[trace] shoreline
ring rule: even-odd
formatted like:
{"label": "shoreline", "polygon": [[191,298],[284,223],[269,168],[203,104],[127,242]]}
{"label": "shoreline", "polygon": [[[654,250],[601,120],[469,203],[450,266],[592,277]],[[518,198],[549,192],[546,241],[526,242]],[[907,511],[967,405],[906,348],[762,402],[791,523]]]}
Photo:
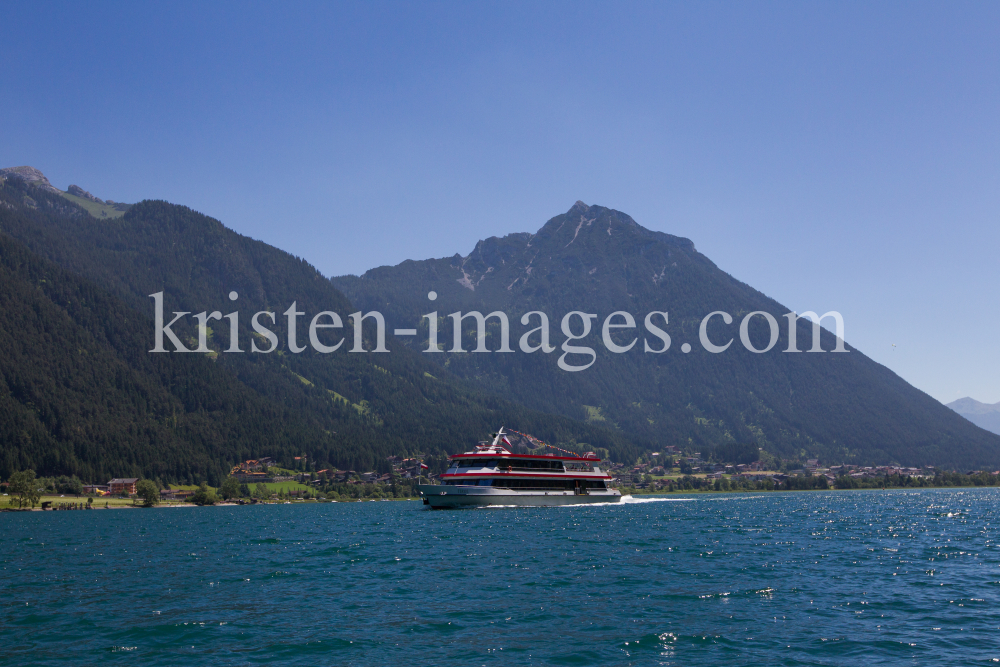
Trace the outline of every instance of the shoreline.
{"label": "shoreline", "polygon": [[[783,493],[810,493],[860,491],[864,492],[921,491],[953,489],[979,489],[1000,488],[980,485],[957,485],[950,486],[867,488],[788,489],[768,490],[759,489],[723,490],[711,489],[645,493],[640,492],[624,494],[634,498],[652,498],[712,494],[753,495]],[[348,504],[370,502],[420,501],[419,496],[410,498],[331,500],[307,500],[248,503],[222,502],[211,505],[199,505],[192,503],[161,503],[148,508],[141,505],[122,504],[104,507],[93,506],[92,510],[172,509],[206,507],[247,507],[257,505]],[[43,508],[39,507],[29,508],[3,507],[0,512],[41,512],[90,511],[85,508],[71,509]]]}
{"label": "shoreline", "polygon": [[[9,506],[0,507],[0,512],[51,512],[74,511],[153,509],[168,509],[206,507],[247,507],[257,505],[278,505],[325,504],[369,502],[376,502],[419,501],[420,497],[404,497],[406,498],[364,499],[338,500],[301,500],[248,503],[228,502],[220,502],[209,505],[199,505],[194,503],[180,502],[162,502],[149,507],[123,503],[106,506],[98,506],[96,502],[91,508],[84,507],[74,508],[55,508],[27,507],[21,508]],[[79,502],[75,504],[87,505]]]}

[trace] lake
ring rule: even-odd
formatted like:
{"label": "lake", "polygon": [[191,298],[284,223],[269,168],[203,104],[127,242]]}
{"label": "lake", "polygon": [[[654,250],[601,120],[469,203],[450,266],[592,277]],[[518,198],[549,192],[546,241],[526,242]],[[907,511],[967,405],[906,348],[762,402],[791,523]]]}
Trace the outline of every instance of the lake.
{"label": "lake", "polygon": [[999,489],[929,489],[920,490],[713,494],[635,499],[620,505],[549,508],[493,508],[432,513],[417,501],[60,512],[0,513],[0,664],[7,665],[287,665],[650,665],[761,664],[801,665],[986,663],[1000,660]]}

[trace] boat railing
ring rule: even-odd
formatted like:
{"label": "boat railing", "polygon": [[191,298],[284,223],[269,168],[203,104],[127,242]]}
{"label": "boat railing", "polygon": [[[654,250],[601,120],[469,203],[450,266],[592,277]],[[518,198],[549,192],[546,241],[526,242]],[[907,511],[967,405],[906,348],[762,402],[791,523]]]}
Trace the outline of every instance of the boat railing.
{"label": "boat railing", "polygon": [[[572,469],[554,468],[544,468],[502,465],[483,467],[490,470],[494,469],[499,472],[522,472],[545,473],[587,472],[593,472],[593,466]],[[467,467],[458,468],[464,471],[477,468],[474,466]]]}
{"label": "boat railing", "polygon": [[595,491],[603,491],[611,488],[608,486],[603,487],[597,486],[566,487],[562,486],[557,487],[552,485],[544,486],[509,486],[505,485],[501,482],[487,486],[480,486],[473,483],[465,484],[456,482],[445,486],[488,488],[518,491],[531,491],[569,493],[574,493],[580,495],[586,495]]}
{"label": "boat railing", "polygon": [[[562,468],[545,468],[525,466],[519,466],[505,465],[502,463],[495,466],[495,468],[498,472],[522,472],[545,473],[567,473],[590,472],[595,472],[595,466],[588,464],[579,464]],[[477,466],[460,466],[459,469],[466,470],[477,468]],[[493,469],[494,466],[480,466],[483,468]]]}

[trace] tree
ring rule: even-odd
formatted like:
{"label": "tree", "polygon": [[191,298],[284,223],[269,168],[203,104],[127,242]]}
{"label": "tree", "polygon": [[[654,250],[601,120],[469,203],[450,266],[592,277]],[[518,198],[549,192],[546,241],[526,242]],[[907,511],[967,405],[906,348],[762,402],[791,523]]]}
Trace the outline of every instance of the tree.
{"label": "tree", "polygon": [[40,494],[37,487],[36,475],[34,470],[27,470],[13,473],[9,480],[9,492],[12,496],[16,496],[16,501],[20,509],[30,503],[32,508],[37,504],[40,498]]}
{"label": "tree", "polygon": [[231,477],[226,477],[219,489],[219,495],[225,500],[230,500],[228,499],[239,497],[240,493],[240,486],[238,482],[235,478],[230,476]]}
{"label": "tree", "polygon": [[252,495],[251,491],[249,487],[246,483],[241,483],[239,487],[239,496],[243,498],[248,498]]}
{"label": "tree", "polygon": [[159,489],[153,481],[146,479],[142,479],[136,484],[137,495],[142,498],[144,507],[152,507],[158,503],[160,499]]}
{"label": "tree", "polygon": [[66,494],[81,495],[83,492],[83,486],[81,481],[75,475],[71,477],[65,476],[60,476],[55,483],[55,490],[61,494]]}
{"label": "tree", "polygon": [[263,500],[269,497],[269,493],[267,488],[265,484],[260,482],[255,485],[255,488],[253,494],[254,497]]}
{"label": "tree", "polygon": [[190,501],[198,505],[213,505],[219,500],[214,490],[209,488],[206,482],[202,482],[199,487],[190,498]]}

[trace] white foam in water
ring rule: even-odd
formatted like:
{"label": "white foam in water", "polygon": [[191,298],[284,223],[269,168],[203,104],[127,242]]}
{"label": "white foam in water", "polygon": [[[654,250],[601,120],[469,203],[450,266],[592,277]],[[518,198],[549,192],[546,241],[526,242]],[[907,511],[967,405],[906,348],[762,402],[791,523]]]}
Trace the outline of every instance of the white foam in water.
{"label": "white foam in water", "polygon": [[571,504],[558,506],[558,507],[571,508],[602,507],[614,507],[629,504],[637,504],[666,502],[692,502],[696,500],[695,498],[667,498],[659,497],[655,498],[649,497],[635,498],[630,495],[623,495],[619,502],[595,503]]}
{"label": "white foam in water", "polygon": [[620,501],[621,504],[634,504],[660,502],[692,502],[696,500],[695,498],[648,498],[644,497],[640,498],[634,498],[630,495],[623,495]]}
{"label": "white foam in water", "polygon": [[[679,498],[649,497],[635,498],[630,495],[623,495],[619,502],[591,503],[586,503],[559,505],[545,506],[547,508],[576,508],[599,507],[610,507],[619,506],[625,504],[636,504],[666,502],[693,502],[697,500],[696,498]],[[504,509],[508,508],[521,509],[535,507],[528,505],[483,505],[471,507],[473,509]]]}

